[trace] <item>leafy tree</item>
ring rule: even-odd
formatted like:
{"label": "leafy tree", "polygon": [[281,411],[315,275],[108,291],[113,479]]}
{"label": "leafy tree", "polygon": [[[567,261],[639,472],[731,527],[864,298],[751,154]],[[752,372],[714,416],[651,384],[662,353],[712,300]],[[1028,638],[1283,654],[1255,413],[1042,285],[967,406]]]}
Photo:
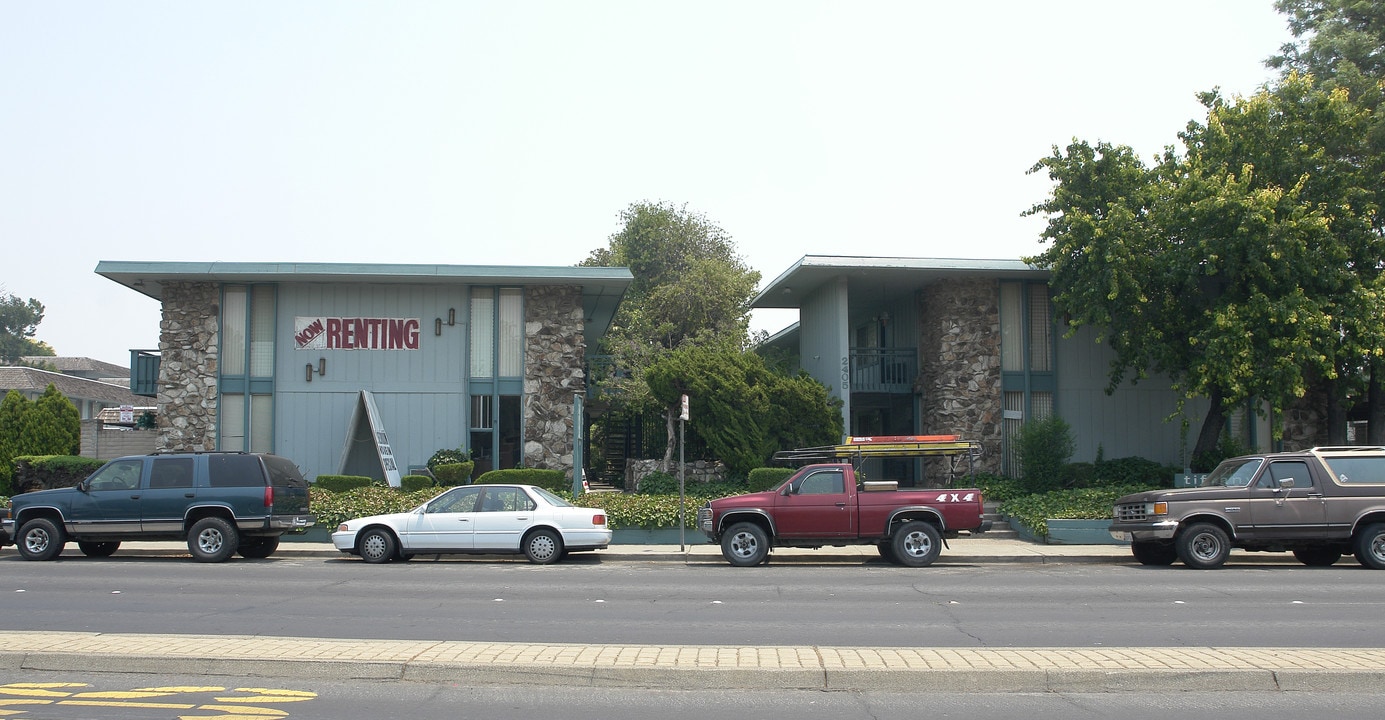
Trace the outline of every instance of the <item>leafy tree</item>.
{"label": "leafy tree", "polygon": [[609,238],[609,246],[593,251],[582,266],[628,266],[634,278],[605,339],[605,348],[623,375],[602,380],[603,387],[619,390],[608,397],[614,407],[641,412],[657,411],[665,414],[668,437],[664,462],[669,462],[676,445],[674,435],[677,397],[658,401],[651,393],[644,373],[655,361],[678,348],[693,345],[746,347],[749,305],[759,281],[759,273],[748,268],[737,255],[729,234],[702,215],[667,203],[637,202],[621,213],[623,228]]}
{"label": "leafy tree", "polygon": [[21,357],[35,355],[54,356],[54,351],[47,344],[32,340],[38,324],[42,321],[45,308],[41,303],[32,298],[25,301],[12,294],[0,299],[0,365],[16,365]]}
{"label": "leafy tree", "polygon": [[1320,81],[1325,89],[1346,89],[1353,101],[1364,107],[1377,110],[1373,137],[1376,148],[1385,147],[1385,122],[1380,121],[1378,111],[1385,99],[1385,90],[1380,83],[1385,77],[1385,5],[1375,0],[1277,0],[1275,6],[1278,11],[1289,16],[1288,25],[1296,40],[1281,47],[1280,53],[1266,61],[1269,66],[1281,69],[1286,77],[1294,73],[1312,75]]}
{"label": "leafy tree", "polygon": [[1093,325],[1114,351],[1109,391],[1131,372],[1135,381],[1151,370],[1166,373],[1186,395],[1207,397],[1211,405],[1193,453],[1196,458],[1216,448],[1228,405],[1256,396],[1282,409],[1316,383],[1338,383],[1344,372],[1382,354],[1385,332],[1380,319],[1382,247],[1371,223],[1377,206],[1362,149],[1370,115],[1348,101],[1345,92],[1323,92],[1302,76],[1291,76],[1278,86],[1229,102],[1214,92],[1201,96],[1209,111],[1206,124],[1191,123],[1182,135],[1184,153],[1168,149],[1156,166],[1144,166],[1129,148],[1076,142],[1036,164],[1056,182],[1051,196],[1028,212],[1049,217],[1042,237],[1053,245],[1031,262],[1052,270],[1056,305],[1072,326]]}
{"label": "leafy tree", "polygon": [[707,337],[730,337],[743,341],[747,332],[749,304],[760,280],[759,272],[749,269],[735,251],[734,243],[724,230],[704,216],[663,202],[647,202],[634,203],[621,214],[624,227],[609,238],[609,246],[592,252],[583,266],[624,266],[630,269],[634,279],[613,323],[612,338],[618,342],[643,344],[654,343],[668,351],[687,341]]}
{"label": "leafy tree", "polygon": [[13,467],[12,462],[14,457],[24,454],[20,450],[20,434],[23,416],[31,402],[17,390],[8,391],[0,405],[0,495],[7,495],[12,487]]}
{"label": "leafy tree", "polygon": [[769,370],[761,357],[724,342],[719,346],[689,344],[663,355],[649,367],[645,376],[653,397],[664,406],[678,406],[683,394],[689,395],[690,415],[689,431],[698,435],[735,476],[745,476],[753,469],[765,465],[774,451],[782,448],[831,444],[841,439],[842,423],[837,402],[829,398],[826,387],[805,374],[787,376]]}
{"label": "leafy tree", "polygon": [[50,383],[38,400],[27,408],[22,416],[18,450],[20,455],[80,455],[80,414],[74,405]]}

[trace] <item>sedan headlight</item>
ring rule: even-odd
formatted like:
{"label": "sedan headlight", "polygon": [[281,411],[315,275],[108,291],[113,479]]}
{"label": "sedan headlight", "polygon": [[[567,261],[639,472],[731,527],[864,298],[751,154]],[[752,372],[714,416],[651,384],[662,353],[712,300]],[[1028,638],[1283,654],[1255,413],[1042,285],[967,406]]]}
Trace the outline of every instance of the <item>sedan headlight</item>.
{"label": "sedan headlight", "polygon": [[337,529],[337,532],[349,532],[349,527],[347,523],[341,523]]}

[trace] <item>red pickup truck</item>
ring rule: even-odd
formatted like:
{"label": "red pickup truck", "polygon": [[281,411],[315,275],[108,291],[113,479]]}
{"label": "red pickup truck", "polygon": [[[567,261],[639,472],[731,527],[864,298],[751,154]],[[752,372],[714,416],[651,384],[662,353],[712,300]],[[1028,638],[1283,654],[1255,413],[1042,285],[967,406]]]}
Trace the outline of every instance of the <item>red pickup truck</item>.
{"label": "red pickup truck", "polygon": [[712,543],[720,543],[723,556],[733,566],[754,566],[766,561],[772,547],[816,547],[874,543],[883,558],[908,567],[930,566],[940,554],[945,537],[955,537],[959,531],[985,532],[992,523],[983,517],[982,495],[979,489],[925,489],[899,490],[894,481],[858,483],[853,465],[846,463],[806,465],[773,490],[712,500],[698,510],[697,523]]}

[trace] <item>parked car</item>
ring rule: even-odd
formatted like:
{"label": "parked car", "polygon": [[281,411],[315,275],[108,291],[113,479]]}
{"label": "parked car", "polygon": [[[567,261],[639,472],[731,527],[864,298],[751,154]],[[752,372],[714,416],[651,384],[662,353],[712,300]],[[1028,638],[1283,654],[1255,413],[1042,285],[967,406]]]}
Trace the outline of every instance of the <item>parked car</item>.
{"label": "parked car", "polygon": [[569,552],[605,549],[613,538],[604,510],[578,507],[543,488],[526,485],[468,485],[451,488],[411,511],[353,519],[341,524],[331,538],[336,548],[346,554],[361,556],[366,562],[377,563],[409,559],[418,554],[477,554],[522,553],[534,564],[554,563]]}
{"label": "parked car", "polygon": [[274,455],[237,452],[167,453],[123,457],[110,461],[74,487],[28,492],[10,498],[9,517],[0,517],[0,545],[12,541],[26,560],[51,560],[59,557],[67,541],[76,541],[83,554],[93,557],[110,556],[127,540],[185,540],[194,559],[205,562],[221,562],[238,553],[247,558],[266,558],[276,550],[282,533],[309,528],[316,521],[309,511],[307,483],[292,461]]}

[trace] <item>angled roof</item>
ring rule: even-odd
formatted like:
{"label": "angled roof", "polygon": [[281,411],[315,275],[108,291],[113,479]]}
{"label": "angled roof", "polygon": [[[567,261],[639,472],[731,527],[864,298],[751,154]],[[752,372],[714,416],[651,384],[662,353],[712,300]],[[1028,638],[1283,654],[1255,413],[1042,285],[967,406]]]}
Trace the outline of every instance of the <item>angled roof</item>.
{"label": "angled roof", "polygon": [[26,356],[21,358],[23,362],[35,365],[41,364],[53,367],[59,372],[93,379],[108,378],[129,378],[130,374],[129,368],[86,357],[36,356]]}
{"label": "angled roof", "polygon": [[163,283],[173,281],[196,281],[226,283],[343,283],[533,285],[570,285],[582,287],[587,337],[598,337],[604,335],[633,277],[628,268],[572,266],[480,266],[429,264],[286,263],[266,262],[152,262],[100,261],[95,270],[97,274],[155,299],[161,299]]}
{"label": "angled roof", "polygon": [[113,405],[127,404],[134,405],[147,404],[147,399],[133,395],[127,387],[34,368],[19,366],[0,366],[0,393],[13,389],[28,393],[43,393],[51,382],[64,396],[71,399],[92,400]]}
{"label": "angled roof", "polygon": [[799,308],[803,300],[828,282],[844,276],[848,280],[849,293],[866,292],[887,292],[891,294],[917,289],[944,278],[972,276],[1043,279],[1049,276],[1049,272],[1017,260],[804,255],[800,260],[769,283],[752,301],[751,308]]}

